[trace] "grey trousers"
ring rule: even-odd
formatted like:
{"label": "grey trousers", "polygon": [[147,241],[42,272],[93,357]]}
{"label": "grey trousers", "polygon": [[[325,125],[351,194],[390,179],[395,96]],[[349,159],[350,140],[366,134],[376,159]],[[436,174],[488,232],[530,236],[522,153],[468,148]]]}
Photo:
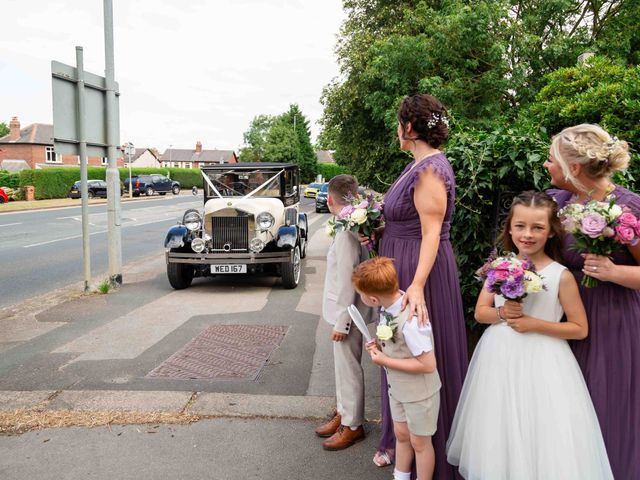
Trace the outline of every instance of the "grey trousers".
{"label": "grey trousers", "polygon": [[333,342],[336,388],[337,411],[342,416],[341,423],[346,426],[357,427],[364,423],[364,374],[361,364],[363,349],[363,338],[361,332],[354,327],[342,342]]}

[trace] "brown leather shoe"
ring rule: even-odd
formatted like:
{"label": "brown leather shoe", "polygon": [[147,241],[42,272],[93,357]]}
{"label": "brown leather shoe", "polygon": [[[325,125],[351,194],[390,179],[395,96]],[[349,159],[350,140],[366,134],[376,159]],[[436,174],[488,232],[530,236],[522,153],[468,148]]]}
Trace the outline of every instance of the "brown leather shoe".
{"label": "brown leather shoe", "polygon": [[315,429],[315,433],[320,437],[330,437],[337,431],[341,424],[341,415],[336,413],[333,418],[324,424]]}
{"label": "brown leather shoe", "polygon": [[359,441],[364,440],[365,436],[363,427],[361,426],[354,430],[346,426],[341,425],[338,429],[335,434],[322,443],[324,449],[332,451],[345,449]]}

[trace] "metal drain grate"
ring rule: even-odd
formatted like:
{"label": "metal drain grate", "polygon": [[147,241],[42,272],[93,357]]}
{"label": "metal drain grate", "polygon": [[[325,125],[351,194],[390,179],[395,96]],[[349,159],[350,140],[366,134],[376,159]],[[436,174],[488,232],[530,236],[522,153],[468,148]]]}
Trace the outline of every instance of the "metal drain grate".
{"label": "metal drain grate", "polygon": [[156,378],[187,379],[238,380],[256,380],[261,371],[272,352],[279,346],[288,330],[287,326],[247,325],[216,325],[208,328],[155,369],[148,373],[147,377]]}

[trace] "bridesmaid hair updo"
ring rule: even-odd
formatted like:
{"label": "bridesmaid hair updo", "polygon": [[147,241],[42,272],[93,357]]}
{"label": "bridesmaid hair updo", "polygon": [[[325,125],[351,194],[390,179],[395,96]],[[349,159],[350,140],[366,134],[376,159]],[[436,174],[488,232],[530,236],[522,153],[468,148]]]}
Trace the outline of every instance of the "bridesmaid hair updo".
{"label": "bridesmaid hair updo", "polygon": [[520,205],[536,208],[547,208],[549,215],[550,232],[551,236],[547,239],[544,250],[546,254],[554,260],[561,263],[562,259],[563,238],[565,234],[563,226],[558,215],[558,206],[554,199],[544,192],[532,191],[525,191],[515,197],[514,198],[507,216],[504,222],[503,228],[497,240],[498,245],[502,246],[503,250],[517,253],[517,248],[513,242],[509,232],[513,216],[515,206]]}
{"label": "bridesmaid hair updo", "polygon": [[[405,98],[402,103],[398,111],[397,118],[403,130],[403,137],[407,140],[415,140],[419,139],[424,141],[434,148],[438,148],[447,140],[449,133],[447,113],[445,108],[438,99],[431,95],[425,94],[416,94]],[[411,123],[412,128],[415,133],[416,137],[412,138],[404,137],[407,123]]]}
{"label": "bridesmaid hair updo", "polygon": [[611,177],[617,171],[625,170],[628,166],[630,158],[628,143],[612,136],[598,125],[590,124],[582,124],[566,128],[552,138],[551,152],[563,171],[566,180],[583,190],[583,186],[570,172],[569,165],[575,163],[583,165],[587,174],[591,178]]}

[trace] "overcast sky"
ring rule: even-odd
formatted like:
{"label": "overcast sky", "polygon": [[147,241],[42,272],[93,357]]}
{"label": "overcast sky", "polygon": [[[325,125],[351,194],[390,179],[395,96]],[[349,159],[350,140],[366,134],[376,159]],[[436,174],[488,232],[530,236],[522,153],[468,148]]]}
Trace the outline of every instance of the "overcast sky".
{"label": "overcast sky", "polygon": [[[120,141],[132,141],[136,147],[193,148],[199,139],[206,149],[240,149],[243,134],[257,114],[275,115],[286,111],[290,103],[298,103],[310,122],[313,141],[319,130],[317,123],[322,111],[319,100],[323,87],[339,74],[334,52],[340,25],[344,17],[340,0],[114,0],[115,75],[120,87]],[[75,45],[84,46],[84,70],[104,76],[103,0],[1,0],[2,24],[0,35],[0,121],[8,124],[12,116],[18,116],[22,127],[32,123],[52,123],[51,88],[51,59],[75,66]]]}

